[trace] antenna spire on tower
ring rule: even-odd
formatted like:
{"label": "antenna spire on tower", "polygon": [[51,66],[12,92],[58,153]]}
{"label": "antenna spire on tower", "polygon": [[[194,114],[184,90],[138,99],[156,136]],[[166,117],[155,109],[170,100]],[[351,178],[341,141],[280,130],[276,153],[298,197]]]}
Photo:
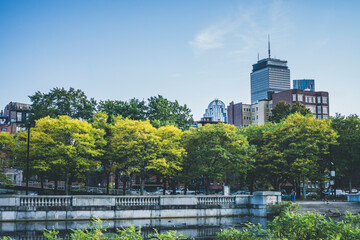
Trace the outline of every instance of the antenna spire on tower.
{"label": "antenna spire on tower", "polygon": [[268,35],[268,54],[269,58],[271,58],[270,49],[270,35]]}

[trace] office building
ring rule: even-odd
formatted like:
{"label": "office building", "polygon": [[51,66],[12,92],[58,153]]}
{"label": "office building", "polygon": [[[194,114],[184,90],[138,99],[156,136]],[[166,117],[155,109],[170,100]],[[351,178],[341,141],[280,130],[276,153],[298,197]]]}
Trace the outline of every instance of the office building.
{"label": "office building", "polygon": [[267,122],[270,115],[271,115],[272,105],[272,100],[262,100],[252,104],[237,103],[231,102],[227,108],[228,114],[228,124],[234,125],[238,127],[246,127],[252,124],[257,124],[261,125]]}
{"label": "office building", "polygon": [[267,99],[271,99],[271,94],[280,92],[285,91],[290,89],[290,71],[287,65],[287,61],[271,58],[270,51],[270,43],[269,41],[268,54],[268,58],[260,60],[255,64],[253,66],[251,77],[251,104],[261,100]]}
{"label": "office building", "polygon": [[293,80],[293,89],[309,90],[313,92],[315,92],[315,80],[313,79],[302,79],[298,80]]}
{"label": "office building", "polygon": [[320,119],[329,118],[329,93],[323,91],[311,92],[310,90],[292,89],[290,90],[273,94],[272,97],[273,106],[275,107],[279,102],[284,101],[288,104],[292,105],[298,102],[302,104],[311,111],[316,118]]}
{"label": "office building", "polygon": [[232,102],[227,106],[228,124],[234,125],[238,127],[245,127],[249,125],[251,125],[251,105],[242,103],[242,102],[234,104],[234,102]]}
{"label": "office building", "polygon": [[261,100],[251,105],[251,114],[252,112],[251,120],[251,124],[257,124],[262,125],[269,121],[268,120],[268,119],[271,114],[272,106],[272,100]]}
{"label": "office building", "polygon": [[211,116],[211,121],[218,122],[222,122],[227,123],[227,111],[225,105],[221,100],[215,99],[209,104],[207,110],[206,108],[205,113],[203,116],[204,120],[205,118],[209,119]]}

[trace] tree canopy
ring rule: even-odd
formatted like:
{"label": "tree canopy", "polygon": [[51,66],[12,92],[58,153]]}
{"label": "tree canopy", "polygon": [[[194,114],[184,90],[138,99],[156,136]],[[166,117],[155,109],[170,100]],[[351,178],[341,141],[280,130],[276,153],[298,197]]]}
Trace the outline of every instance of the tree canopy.
{"label": "tree canopy", "polygon": [[39,91],[29,97],[32,103],[32,114],[30,115],[30,119],[34,125],[34,121],[47,116],[54,118],[58,116],[65,115],[72,118],[90,120],[93,116],[96,109],[96,101],[92,98],[88,99],[84,92],[79,89],[69,88],[69,90],[62,88],[52,88],[49,93],[42,93]]}
{"label": "tree canopy", "polygon": [[272,109],[272,113],[270,117],[269,116],[269,121],[278,123],[285,118],[291,114],[296,113],[298,113],[304,116],[308,115],[312,115],[311,111],[305,107],[306,106],[298,102],[297,103],[292,105],[288,104],[287,105],[285,101],[281,101]]}
{"label": "tree canopy", "polygon": [[209,187],[210,181],[216,181],[224,183],[230,183],[229,174],[246,175],[248,169],[252,167],[253,161],[251,157],[254,151],[254,147],[250,146],[246,138],[242,135],[237,127],[221,123],[216,124],[209,124],[196,129],[190,129],[189,131],[185,136],[185,144],[188,155],[187,156],[187,163],[192,162],[193,169],[191,170],[196,171],[196,176],[202,176],[204,179],[207,192]]}

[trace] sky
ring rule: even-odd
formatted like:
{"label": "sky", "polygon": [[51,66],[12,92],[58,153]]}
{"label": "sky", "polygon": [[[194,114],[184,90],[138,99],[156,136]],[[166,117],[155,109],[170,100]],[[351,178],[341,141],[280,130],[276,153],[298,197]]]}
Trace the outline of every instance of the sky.
{"label": "sky", "polygon": [[227,105],[232,101],[250,103],[250,72],[259,55],[260,59],[267,57],[267,39],[270,34],[272,57],[287,60],[292,79],[315,78],[316,91],[329,91],[330,114],[340,113],[344,115],[360,114],[360,104],[356,103],[360,94],[360,65],[358,60],[360,55],[360,1],[355,0],[339,1],[251,0],[245,1],[193,0],[171,1],[160,0],[102,1],[95,0],[59,1],[24,1],[0,0],[0,81],[1,85],[0,104],[1,110],[11,101],[30,103],[29,96],[38,91],[45,93],[56,87],[81,89],[90,97],[100,100],[128,100],[132,98],[147,99],[152,96],[161,95],[173,101],[177,100],[191,109],[195,120],[200,120],[210,102],[216,98],[221,100]]}

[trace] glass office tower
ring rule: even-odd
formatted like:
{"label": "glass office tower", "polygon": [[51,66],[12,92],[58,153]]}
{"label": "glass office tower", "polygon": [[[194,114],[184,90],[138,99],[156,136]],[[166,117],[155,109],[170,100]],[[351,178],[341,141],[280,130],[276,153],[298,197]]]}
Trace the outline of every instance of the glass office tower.
{"label": "glass office tower", "polygon": [[208,107],[205,111],[205,114],[203,115],[204,119],[206,117],[211,117],[212,119],[212,121],[219,122],[217,121],[227,123],[227,110],[224,103],[220,100],[216,99],[210,103]]}
{"label": "glass office tower", "polygon": [[253,69],[251,75],[251,104],[261,100],[266,99],[270,99],[272,93],[275,93],[288,90],[290,89],[290,71],[287,65],[287,61],[271,58],[270,57],[265,59],[260,60],[255,64],[253,65]]}
{"label": "glass office tower", "polygon": [[303,79],[299,80],[293,80],[293,89],[310,90],[311,92],[315,92],[315,83],[314,79]]}

